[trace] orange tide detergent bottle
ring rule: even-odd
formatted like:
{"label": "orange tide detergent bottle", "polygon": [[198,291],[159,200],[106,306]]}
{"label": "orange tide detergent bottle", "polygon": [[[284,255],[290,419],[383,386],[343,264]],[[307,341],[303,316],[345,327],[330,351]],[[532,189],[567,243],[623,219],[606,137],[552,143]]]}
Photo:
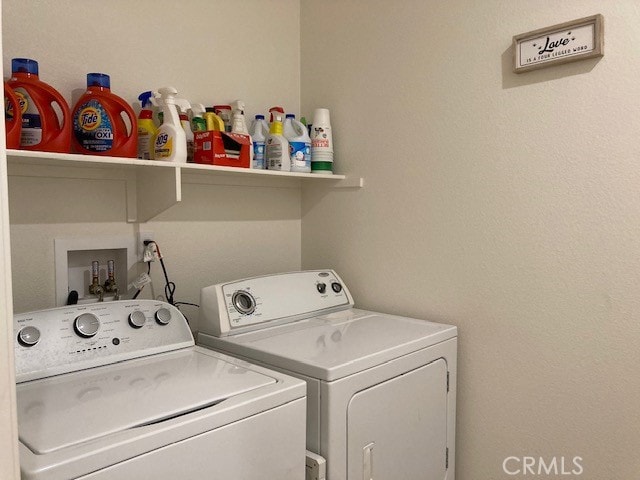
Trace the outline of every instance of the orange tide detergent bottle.
{"label": "orange tide detergent bottle", "polygon": [[137,158],[137,130],[135,113],[125,100],[111,92],[109,75],[99,73],[88,73],[87,78],[87,90],[80,98],[73,109],[72,118],[73,127],[72,146],[74,152],[85,154]]}
{"label": "orange tide detergent bottle", "polygon": [[17,149],[20,147],[22,120],[22,115],[19,100],[12,88],[5,81],[4,86],[5,121],[6,139],[6,148],[11,149]]}
{"label": "orange tide detergent bottle", "polygon": [[19,101],[22,118],[20,149],[64,153],[68,153],[70,149],[71,123],[69,107],[62,95],[51,86],[39,80],[37,61],[24,58],[13,58],[12,63],[12,75],[7,83],[14,91]]}

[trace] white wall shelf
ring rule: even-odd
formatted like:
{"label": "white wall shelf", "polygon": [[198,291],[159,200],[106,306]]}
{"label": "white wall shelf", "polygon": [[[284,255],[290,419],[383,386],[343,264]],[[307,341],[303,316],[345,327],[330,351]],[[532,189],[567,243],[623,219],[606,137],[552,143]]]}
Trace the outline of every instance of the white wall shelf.
{"label": "white wall shelf", "polygon": [[127,198],[127,221],[131,223],[146,222],[182,200],[182,183],[201,183],[215,185],[254,186],[267,186],[289,188],[300,188],[308,184],[318,184],[325,183],[332,188],[360,188],[364,186],[364,180],[358,177],[350,178],[343,175],[332,175],[258,170],[195,164],[181,164],[166,162],[115,157],[14,150],[7,150],[8,175],[57,178],[99,179],[121,180],[125,182]]}

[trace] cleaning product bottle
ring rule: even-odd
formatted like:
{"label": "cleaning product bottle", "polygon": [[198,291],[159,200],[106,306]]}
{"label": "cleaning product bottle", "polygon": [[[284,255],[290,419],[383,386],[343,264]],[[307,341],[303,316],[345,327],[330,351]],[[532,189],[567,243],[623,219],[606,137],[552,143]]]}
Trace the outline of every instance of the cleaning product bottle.
{"label": "cleaning product bottle", "polygon": [[213,107],[207,107],[205,112],[204,117],[206,124],[206,131],[225,131],[224,121],[213,111]]}
{"label": "cleaning product bottle", "polygon": [[158,129],[154,146],[154,159],[181,163],[187,160],[186,134],[181,124],[176,106],[181,100],[176,98],[177,90],[172,87],[163,87],[154,93],[154,102],[162,109],[163,117],[163,123]]}
{"label": "cleaning product bottle", "polygon": [[214,105],[213,110],[215,114],[223,120],[224,124],[224,131],[231,132],[232,124],[232,107],[229,105]]}
{"label": "cleaning product bottle", "polygon": [[282,114],[279,112],[273,112],[274,119],[270,127],[269,134],[266,140],[266,156],[269,170],[290,171],[290,166],[289,144],[283,134]]}
{"label": "cleaning product bottle", "polygon": [[[109,75],[98,73],[88,73],[87,78],[87,90],[77,101],[72,113],[73,125],[72,148],[77,153],[136,158],[137,154],[137,136],[136,117],[134,111],[125,100],[111,92]],[[129,119],[127,124],[123,117],[123,113]]]}
{"label": "cleaning product bottle", "polygon": [[5,81],[4,86],[5,123],[6,137],[6,148],[11,149],[18,149],[20,146],[22,122],[22,114],[18,98],[12,88]]}
{"label": "cleaning product bottle", "polygon": [[249,164],[251,168],[253,167],[254,151],[253,152],[252,141],[251,136],[247,128],[244,113],[245,104],[240,100],[236,100],[233,104],[233,117],[231,133],[235,133],[245,135],[249,137],[249,144],[252,146],[249,149]]}
{"label": "cleaning product bottle", "polygon": [[291,172],[311,173],[311,141],[307,129],[304,124],[296,120],[294,114],[287,114],[284,126],[284,135],[289,143],[290,165]]}
{"label": "cleaning product bottle", "polygon": [[157,128],[153,120],[153,113],[151,99],[154,94],[150,91],[146,91],[139,95],[138,100],[140,100],[142,108],[138,117],[137,126],[138,139],[137,158],[142,159],[153,159],[153,144],[157,132]]}
{"label": "cleaning product bottle", "polygon": [[[65,153],[70,152],[71,132],[71,118],[68,104],[59,92],[49,85],[39,80],[37,61],[24,58],[13,58],[12,63],[12,76],[7,83],[14,91],[19,100],[22,117],[22,123],[20,149]],[[55,104],[62,115],[62,119],[58,117],[54,106]]]}
{"label": "cleaning product bottle", "polygon": [[245,120],[244,113],[245,104],[241,100],[237,100],[233,103],[232,110],[233,112],[231,132],[249,135]]}
{"label": "cleaning product bottle", "polygon": [[288,112],[285,116],[285,119],[283,123],[283,135],[287,138],[295,135],[292,124],[292,119],[295,119],[295,114],[288,114]]}
{"label": "cleaning product bottle", "polygon": [[268,167],[265,161],[265,145],[267,136],[269,133],[269,126],[266,121],[264,115],[255,115],[255,119],[252,123],[249,131],[252,139],[253,147],[253,157],[252,168],[257,169],[264,169]]}
{"label": "cleaning product bottle", "polygon": [[194,135],[188,117],[187,112],[192,106],[185,100],[180,99],[176,103],[179,110],[179,116],[180,122],[185,132],[186,143],[187,149],[187,163],[194,163]]}
{"label": "cleaning product bottle", "polygon": [[191,108],[192,116],[191,122],[192,126],[192,131],[205,131],[207,130],[205,118],[204,120],[203,116],[206,111],[205,108],[202,104],[192,104]]}

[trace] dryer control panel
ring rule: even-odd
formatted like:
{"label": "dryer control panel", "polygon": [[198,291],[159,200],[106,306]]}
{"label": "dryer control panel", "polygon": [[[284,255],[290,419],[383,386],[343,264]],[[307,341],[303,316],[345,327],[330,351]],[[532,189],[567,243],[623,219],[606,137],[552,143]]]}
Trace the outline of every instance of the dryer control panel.
{"label": "dryer control panel", "polygon": [[193,337],[185,318],[177,308],[167,303],[153,300],[125,300],[68,306],[14,315],[16,381],[21,382],[118,362],[152,354],[174,350],[194,345]]}
{"label": "dryer control panel", "polygon": [[244,279],[203,288],[201,292],[199,328],[200,332],[217,336],[229,335],[291,322],[321,314],[353,307],[353,299],[340,277],[332,270],[315,270],[311,271],[294,272]]}

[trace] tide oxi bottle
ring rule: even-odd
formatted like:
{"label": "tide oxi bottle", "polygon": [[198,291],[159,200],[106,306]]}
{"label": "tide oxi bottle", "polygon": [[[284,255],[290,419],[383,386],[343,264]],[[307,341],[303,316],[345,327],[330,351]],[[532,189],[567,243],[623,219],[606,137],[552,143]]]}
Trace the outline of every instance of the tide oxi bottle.
{"label": "tide oxi bottle", "polygon": [[137,154],[137,125],[135,113],[125,100],[111,92],[109,75],[100,73],[88,73],[87,78],[87,90],[80,98],[74,107],[72,115],[73,125],[72,147],[74,152],[83,154],[109,156],[136,158]]}
{"label": "tide oxi bottle", "polygon": [[4,82],[4,89],[5,120],[6,142],[6,148],[11,149],[16,149],[20,148],[22,118],[19,100],[14,91]]}
{"label": "tide oxi bottle", "polygon": [[12,75],[8,82],[9,87],[13,89],[18,99],[22,116],[22,123],[20,149],[64,153],[68,153],[70,149],[71,133],[71,118],[68,104],[59,92],[39,79],[38,65],[37,61],[24,58],[13,58],[12,63]]}

